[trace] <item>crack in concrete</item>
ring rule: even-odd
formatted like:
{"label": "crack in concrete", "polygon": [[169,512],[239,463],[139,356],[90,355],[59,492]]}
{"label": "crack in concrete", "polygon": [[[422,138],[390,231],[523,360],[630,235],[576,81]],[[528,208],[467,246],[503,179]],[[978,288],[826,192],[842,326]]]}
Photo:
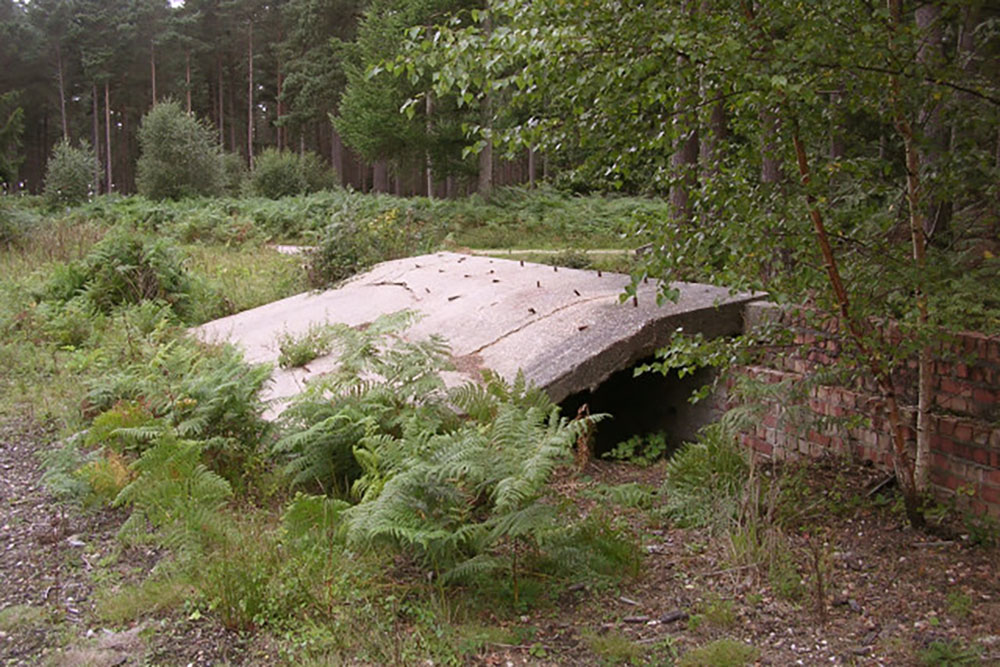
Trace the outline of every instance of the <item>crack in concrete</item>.
{"label": "crack in concrete", "polygon": [[559,307],[547,313],[533,318],[521,325],[468,353],[468,355],[475,355],[490,347],[523,330],[529,326],[543,321],[548,318],[564,310],[595,301],[603,299],[611,298],[610,295],[600,295],[581,299]]}

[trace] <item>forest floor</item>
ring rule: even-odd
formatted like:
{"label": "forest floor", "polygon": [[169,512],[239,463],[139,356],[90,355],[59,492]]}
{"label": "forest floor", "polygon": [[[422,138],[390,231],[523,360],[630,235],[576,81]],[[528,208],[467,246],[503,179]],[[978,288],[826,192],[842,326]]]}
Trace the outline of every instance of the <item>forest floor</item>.
{"label": "forest floor", "polygon": [[[724,660],[735,651],[758,665],[837,665],[1000,664],[1000,580],[997,550],[973,546],[959,531],[949,540],[912,531],[889,500],[867,498],[867,491],[882,475],[870,468],[822,461],[790,472],[808,519],[774,538],[772,560],[793,564],[783,578],[752,564],[734,565],[733,555],[741,552],[732,535],[714,536],[703,531],[669,528],[648,508],[615,506],[620,519],[635,531],[643,552],[640,574],[615,585],[573,586],[520,614],[488,613],[483,623],[502,629],[517,642],[483,643],[467,653],[467,664],[500,665],[670,664],[676,656],[688,654],[688,664],[745,664]],[[123,627],[110,627],[94,612],[105,582],[116,577],[145,577],[162,555],[153,550],[121,547],[114,535],[125,517],[124,511],[71,509],[59,505],[42,487],[39,455],[52,445],[54,435],[25,417],[0,422],[0,665],[276,664],[286,638],[273,634],[228,632],[214,617],[182,608],[150,613]],[[583,505],[608,502],[602,492],[628,482],[658,488],[664,468],[593,462],[581,473],[567,473],[557,481],[559,492]],[[695,647],[717,651],[693,660]]]}

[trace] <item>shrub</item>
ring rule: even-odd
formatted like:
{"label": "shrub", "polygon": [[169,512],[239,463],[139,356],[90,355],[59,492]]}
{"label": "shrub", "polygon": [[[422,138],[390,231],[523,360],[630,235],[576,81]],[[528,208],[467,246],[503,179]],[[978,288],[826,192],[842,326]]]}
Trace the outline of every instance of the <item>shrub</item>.
{"label": "shrub", "polygon": [[304,194],[312,193],[332,188],[337,182],[337,173],[325,164],[321,158],[315,153],[308,151],[300,154],[300,169],[305,187]]}
{"label": "shrub", "polygon": [[176,199],[200,195],[212,196],[222,194],[224,183],[223,162],[212,131],[195,117],[184,112],[175,101],[157,103],[144,117],[139,131],[140,157],[138,161],[136,182],[139,193],[153,199]]}
{"label": "shrub", "polygon": [[237,153],[232,153],[226,152],[221,155],[222,173],[222,191],[226,196],[237,197],[241,195],[248,175],[246,162],[243,156]]}
{"label": "shrub", "polygon": [[37,214],[11,202],[14,197],[0,197],[0,248],[7,248],[16,246],[21,243],[28,232],[38,224]]}
{"label": "shrub", "polygon": [[379,262],[407,256],[421,250],[430,251],[436,240],[433,233],[426,234],[423,226],[410,219],[409,215],[401,216],[399,209],[391,209],[373,217],[335,222],[328,227],[320,244],[311,254],[309,273],[310,282],[317,287],[332,284],[352,276]]}
{"label": "shrub", "polygon": [[255,158],[253,172],[250,177],[251,190],[254,195],[275,199],[300,194],[307,194],[331,187],[334,181],[332,171],[324,165],[316,154],[309,152],[300,155],[290,151],[284,151],[268,148]]}
{"label": "shrub", "polygon": [[183,316],[190,305],[189,300],[191,281],[184,269],[179,251],[167,240],[125,229],[116,229],[95,245],[84,259],[65,266],[54,272],[48,283],[45,295],[51,300],[66,301],[83,296],[94,308],[106,313],[121,305],[158,300],[169,304],[176,313]]}
{"label": "shrub", "polygon": [[75,148],[64,140],[56,144],[46,167],[44,195],[47,202],[53,206],[74,205],[87,200],[94,188],[93,180],[97,165],[96,157],[88,144],[82,142],[79,148]]}

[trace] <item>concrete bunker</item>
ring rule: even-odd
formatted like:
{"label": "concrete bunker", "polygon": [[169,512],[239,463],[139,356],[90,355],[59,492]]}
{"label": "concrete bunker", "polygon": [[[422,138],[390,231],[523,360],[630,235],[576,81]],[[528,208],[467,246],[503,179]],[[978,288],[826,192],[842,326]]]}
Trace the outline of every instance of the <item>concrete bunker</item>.
{"label": "concrete bunker", "polygon": [[[569,396],[560,403],[564,414],[572,418],[585,403],[591,413],[609,413],[611,417],[600,422],[590,442],[592,454],[597,458],[609,452],[620,443],[636,435],[644,436],[660,432],[666,432],[668,451],[673,451],[683,443],[694,439],[699,429],[717,418],[720,412],[715,401],[710,397],[693,404],[689,400],[692,392],[712,381],[715,372],[708,367],[681,378],[675,372],[664,374],[650,372],[635,376],[633,366],[614,373],[594,389],[585,389]],[[642,360],[636,366],[649,362],[651,358]]]}
{"label": "concrete bunker", "polygon": [[[300,335],[316,324],[339,322],[353,326],[365,325],[382,315],[405,309],[415,310],[423,317],[402,335],[416,341],[437,333],[449,342],[454,357],[464,362],[446,380],[455,383],[478,378],[480,368],[489,368],[511,381],[519,371],[530,381],[546,390],[556,403],[566,403],[568,413],[585,400],[594,412],[605,410],[617,415],[602,428],[601,442],[616,438],[615,431],[634,433],[667,426],[681,437],[688,437],[700,422],[699,407],[687,404],[687,388],[701,379],[696,377],[681,382],[652,375],[631,379],[631,368],[666,344],[678,329],[711,337],[736,334],[742,330],[744,304],[759,297],[705,284],[675,283],[679,299],[659,305],[654,284],[639,284],[635,299],[620,299],[630,280],[629,276],[447,252],[439,253],[385,262],[331,290],[301,294],[202,325],[192,332],[205,341],[228,341],[242,348],[248,361],[275,364],[278,354],[277,338],[282,334]],[[266,398],[272,400],[271,416],[278,415],[289,398],[301,391],[309,379],[333,369],[337,359],[328,356],[310,362],[307,368],[276,369]]]}

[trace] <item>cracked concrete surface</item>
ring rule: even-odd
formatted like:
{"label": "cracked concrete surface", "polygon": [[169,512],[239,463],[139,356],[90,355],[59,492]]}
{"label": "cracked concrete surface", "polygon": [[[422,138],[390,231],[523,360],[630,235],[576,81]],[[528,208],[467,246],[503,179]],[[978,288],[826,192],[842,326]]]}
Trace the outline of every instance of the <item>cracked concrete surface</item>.
{"label": "cracked concrete surface", "polygon": [[[380,315],[410,308],[424,317],[404,333],[406,337],[419,340],[438,333],[448,340],[458,369],[448,380],[476,379],[481,368],[489,368],[510,379],[520,370],[558,401],[578,391],[594,388],[616,371],[627,368],[665,344],[678,328],[711,336],[731,334],[741,331],[743,305],[757,297],[709,285],[678,283],[679,301],[657,306],[655,285],[640,285],[637,301],[619,299],[630,280],[626,275],[562,268],[503,259],[442,252],[386,262],[332,290],[301,294],[202,325],[193,332],[204,341],[230,341],[243,349],[249,362],[278,364],[278,338],[282,333],[301,334],[317,323],[338,322],[356,326],[371,322]],[[275,370],[266,398],[275,400],[274,413],[311,378],[331,370],[337,359],[326,356],[309,363],[306,368]]]}

